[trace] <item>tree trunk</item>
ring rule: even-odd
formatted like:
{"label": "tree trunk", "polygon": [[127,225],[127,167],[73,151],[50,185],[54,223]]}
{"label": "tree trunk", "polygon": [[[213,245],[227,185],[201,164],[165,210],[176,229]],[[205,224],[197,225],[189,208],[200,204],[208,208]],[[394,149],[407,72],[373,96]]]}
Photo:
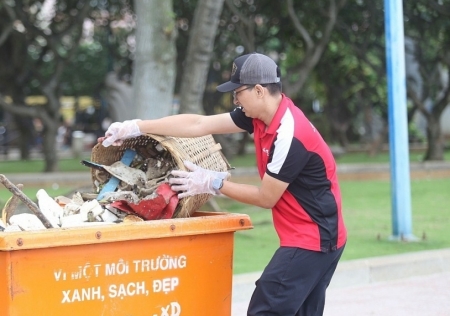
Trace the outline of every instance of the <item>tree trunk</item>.
{"label": "tree trunk", "polygon": [[428,145],[426,153],[424,157],[424,161],[435,160],[444,160],[444,138],[440,124],[440,118],[444,109],[447,105],[450,99],[450,86],[447,86],[445,90],[443,90],[442,97],[435,103],[431,109],[427,109],[425,105],[425,101],[420,100],[414,91],[408,90],[408,95],[422,115],[425,117],[427,124],[426,130]]}
{"label": "tree trunk", "polygon": [[29,160],[30,158],[31,149],[33,142],[33,133],[32,120],[30,117],[26,117],[14,115],[15,125],[19,133],[19,145],[18,143],[20,154],[20,160]]}
{"label": "tree trunk", "polygon": [[144,119],[151,119],[160,118],[172,114],[173,93],[176,75],[176,51],[175,42],[177,31],[174,19],[173,6],[172,0],[158,1],[160,0],[150,0],[146,1],[135,1],[135,9],[137,16],[136,49],[136,56],[133,73],[133,101],[136,111],[132,116]]}
{"label": "tree trunk", "polygon": [[223,6],[223,0],[199,0],[195,11],[192,30],[190,34],[187,53],[181,86],[180,101],[180,113],[202,113],[202,100],[205,88],[207,75],[210,64],[211,56],[213,50],[215,37],[220,16]]}
{"label": "tree trunk", "polygon": [[58,170],[58,159],[56,145],[56,141],[58,126],[54,120],[50,124],[46,124],[43,133],[43,139],[42,141],[44,157],[45,157],[45,167],[44,172],[54,172]]}
{"label": "tree trunk", "polygon": [[382,130],[381,131],[369,144],[369,150],[368,155],[371,157],[375,157],[381,151],[383,144],[386,140],[388,133],[388,126],[384,125]]}
{"label": "tree trunk", "polygon": [[[19,141],[18,146],[21,160],[29,160],[31,153],[31,146],[33,142],[33,133],[32,122],[32,118],[28,116],[24,116],[13,114],[12,116],[17,130],[19,135]],[[14,103],[20,103],[24,104],[25,99],[22,93],[22,88],[20,84],[16,85],[18,86],[14,86],[11,92]]]}
{"label": "tree trunk", "polygon": [[425,161],[436,160],[440,161],[444,160],[444,141],[439,120],[440,115],[437,119],[434,115],[430,115],[427,119],[427,133],[428,145],[426,153],[424,159]]}
{"label": "tree trunk", "polygon": [[338,14],[341,8],[345,5],[347,0],[331,0],[327,9],[328,15],[327,13],[328,20],[323,24],[322,37],[316,42],[314,42],[301,22],[295,11],[293,0],[287,0],[287,9],[292,23],[294,24],[297,31],[303,38],[307,46],[304,57],[301,61],[300,64],[288,71],[288,79],[294,72],[297,78],[294,82],[284,81],[283,84],[283,89],[287,95],[293,97],[301,91],[310,74],[319,62],[329,42],[333,30],[336,24]]}
{"label": "tree trunk", "polygon": [[133,88],[129,84],[118,79],[117,74],[113,72],[109,72],[106,76],[105,81],[105,86],[106,98],[108,102],[109,108],[109,113],[110,117],[113,122],[118,121],[122,121],[131,119],[135,118],[136,108],[132,101],[133,99]]}

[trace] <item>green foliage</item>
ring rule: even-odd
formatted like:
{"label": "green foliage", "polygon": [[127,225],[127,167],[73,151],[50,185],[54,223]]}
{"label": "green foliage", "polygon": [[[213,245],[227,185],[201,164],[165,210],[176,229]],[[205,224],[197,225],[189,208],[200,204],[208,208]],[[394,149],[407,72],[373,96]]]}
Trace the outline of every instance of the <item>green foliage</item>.
{"label": "green foliage", "polygon": [[[348,1],[344,9],[340,11],[337,26],[332,34],[329,44],[314,72],[313,76],[305,90],[311,89],[317,92],[323,106],[325,116],[323,126],[317,126],[323,133],[324,138],[332,142],[338,142],[342,145],[346,145],[345,141],[353,142],[360,141],[361,137],[357,126],[363,123],[371,123],[362,121],[365,117],[361,114],[368,109],[379,114],[386,120],[387,104],[387,90],[385,74],[384,27],[382,5],[378,2]],[[328,124],[328,130],[324,129]]]}
{"label": "green foliage", "polygon": [[111,58],[107,49],[99,42],[93,42],[80,45],[77,56],[67,67],[62,77],[63,85],[63,91],[64,95],[73,95],[77,96],[84,95],[94,95],[98,93],[103,82],[108,71],[108,59]]}
{"label": "green foliage", "polygon": [[[4,94],[12,94],[21,97],[32,94],[42,94],[42,86],[56,69],[58,60],[67,55],[71,47],[78,47],[59,80],[55,93],[69,95],[96,95],[100,93],[106,72],[114,69],[130,78],[133,58],[133,34],[135,26],[133,19],[133,2],[118,0],[105,2],[90,2],[90,11],[86,18],[94,25],[93,34],[82,39],[79,46],[76,28],[64,32],[64,38],[58,38],[63,28],[79,22],[76,17],[80,13],[81,3],[66,1],[57,2],[57,13],[48,28],[38,28],[45,32],[29,33],[34,29],[30,26],[27,32],[14,31],[9,39],[0,46],[0,58],[3,62],[0,72],[0,81],[9,88],[0,91]],[[359,141],[361,136],[357,129],[358,120],[363,120],[362,110],[371,109],[386,120],[387,114],[387,89],[386,83],[383,3],[379,1],[347,1],[345,7],[339,11],[338,20],[328,46],[316,68],[296,100],[305,112],[312,115],[312,119],[327,140],[338,142],[336,127],[349,126],[344,133],[350,142]],[[276,58],[281,68],[284,82],[298,80],[301,70],[296,68],[309,53],[306,42],[289,16],[286,1],[256,1],[234,0],[232,8],[225,2],[221,15],[211,63],[211,74],[207,89],[214,91],[217,83],[222,82],[228,71],[232,60],[238,55],[255,51],[271,54]],[[419,56],[424,66],[421,71],[429,84],[425,90],[428,95],[437,96],[441,86],[435,82],[437,64],[446,62],[445,54],[449,47],[449,34],[448,3],[443,2],[436,5],[431,1],[408,1],[403,3],[405,15],[405,33],[416,40],[420,48]],[[174,15],[178,29],[177,48],[177,76],[175,90],[178,94],[194,13],[199,1],[193,0],[174,0]],[[295,14],[304,29],[315,43],[322,39],[330,1],[293,1]],[[223,112],[233,106],[227,97],[214,95],[211,99],[205,98],[205,113]],[[0,27],[6,28],[11,21],[4,7],[9,3],[14,10],[23,4],[9,1],[0,6]],[[36,16],[41,5],[39,0],[32,9],[23,11],[32,24],[39,22]],[[313,113],[310,105],[316,100],[320,101],[323,112]],[[47,114],[58,113],[56,108],[47,109]],[[131,21],[126,27],[116,27],[124,24]]]}

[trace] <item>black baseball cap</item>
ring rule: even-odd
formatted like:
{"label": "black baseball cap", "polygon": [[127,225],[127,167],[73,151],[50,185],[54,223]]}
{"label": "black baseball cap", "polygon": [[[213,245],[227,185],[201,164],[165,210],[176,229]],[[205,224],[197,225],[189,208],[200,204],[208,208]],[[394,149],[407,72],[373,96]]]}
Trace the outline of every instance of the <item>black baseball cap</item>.
{"label": "black baseball cap", "polygon": [[241,86],[246,85],[267,84],[280,82],[280,72],[276,63],[269,57],[265,55],[257,53],[253,53],[251,54],[243,55],[235,59],[232,66],[231,76],[230,81],[224,83],[215,88],[220,92],[229,92],[236,89]]}

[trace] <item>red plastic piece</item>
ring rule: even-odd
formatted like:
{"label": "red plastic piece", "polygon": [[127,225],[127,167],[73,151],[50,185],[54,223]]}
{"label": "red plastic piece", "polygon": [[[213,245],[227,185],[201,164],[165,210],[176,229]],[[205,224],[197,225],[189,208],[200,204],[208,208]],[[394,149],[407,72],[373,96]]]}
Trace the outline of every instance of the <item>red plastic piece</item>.
{"label": "red plastic piece", "polygon": [[168,219],[173,217],[173,215],[179,200],[176,192],[171,189],[169,184],[163,183],[155,191],[157,195],[153,199],[141,200],[138,204],[130,203],[124,200],[119,200],[111,203],[111,207],[112,206],[130,214],[136,214],[146,220]]}

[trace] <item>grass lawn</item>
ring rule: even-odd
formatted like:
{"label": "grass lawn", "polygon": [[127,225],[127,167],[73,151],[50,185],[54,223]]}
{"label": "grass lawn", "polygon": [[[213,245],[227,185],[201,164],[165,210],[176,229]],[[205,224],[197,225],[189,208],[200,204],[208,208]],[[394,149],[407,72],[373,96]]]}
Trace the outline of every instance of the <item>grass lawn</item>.
{"label": "grass lawn", "polygon": [[[18,173],[39,173],[44,170],[45,164],[43,160],[33,160],[21,161],[10,160],[6,161],[0,161],[0,173],[7,175],[7,174]],[[90,157],[80,157],[82,158],[60,159],[58,162],[59,166],[59,170],[65,172],[71,172],[84,171],[89,170],[79,162],[82,160],[90,160]]]}
{"label": "grass lawn", "polygon": [[[414,236],[419,238],[416,242],[391,241],[392,231],[390,187],[389,181],[341,181],[343,200],[344,216],[348,232],[348,242],[343,255],[343,260],[354,259],[450,247],[450,231],[448,227],[450,223],[450,195],[447,190],[450,186],[450,179],[431,179],[427,180],[412,180],[411,185],[412,207],[412,226]],[[235,232],[235,246],[234,261],[235,273],[242,273],[262,270],[268,262],[278,245],[278,240],[272,224],[271,211],[254,207],[243,205],[228,199],[217,198],[217,202],[224,210],[236,213],[245,213],[251,217],[254,229]]]}
{"label": "grass lawn", "polygon": [[[358,163],[389,163],[390,159],[388,152],[382,152],[375,156],[368,156],[367,153],[361,152],[356,152],[352,153],[348,153],[340,156],[336,159],[337,164]],[[232,167],[255,167],[254,154],[248,154],[246,155],[237,157],[229,161]],[[410,162],[420,162],[423,160],[424,152],[411,151],[409,155]],[[450,149],[447,149],[444,154],[444,161],[450,161]]]}
{"label": "grass lawn", "polygon": [[[431,179],[411,180],[413,234],[418,238],[418,242],[399,242],[390,240],[392,232],[390,185],[389,181],[377,180],[340,180],[343,198],[344,215],[349,237],[346,249],[343,255],[344,260],[450,247],[450,232],[448,228],[450,223],[450,179]],[[251,217],[255,229],[235,232],[235,244],[234,261],[235,273],[242,273],[262,270],[268,262],[278,245],[278,240],[272,224],[271,211],[238,203],[225,198],[216,199],[223,210],[234,213],[245,213]],[[27,172],[38,172],[43,169],[43,161],[35,160],[31,161],[0,161],[0,174]],[[368,157],[364,154],[357,154],[345,155],[338,159],[338,163],[379,162],[389,162],[389,154],[383,153],[376,157]],[[65,172],[87,170],[79,161],[89,157],[74,159],[60,160],[60,169]],[[255,166],[253,154],[230,160],[232,167]],[[74,188],[62,187],[55,189],[51,188],[45,188],[50,196],[54,197],[72,192]],[[0,209],[12,194],[1,185],[0,190]],[[36,191],[41,188],[25,187],[24,192],[28,197],[35,199]],[[411,161],[418,161],[418,156],[410,155]],[[446,151],[446,161],[450,160],[450,151]],[[201,210],[209,210],[207,203]]]}

